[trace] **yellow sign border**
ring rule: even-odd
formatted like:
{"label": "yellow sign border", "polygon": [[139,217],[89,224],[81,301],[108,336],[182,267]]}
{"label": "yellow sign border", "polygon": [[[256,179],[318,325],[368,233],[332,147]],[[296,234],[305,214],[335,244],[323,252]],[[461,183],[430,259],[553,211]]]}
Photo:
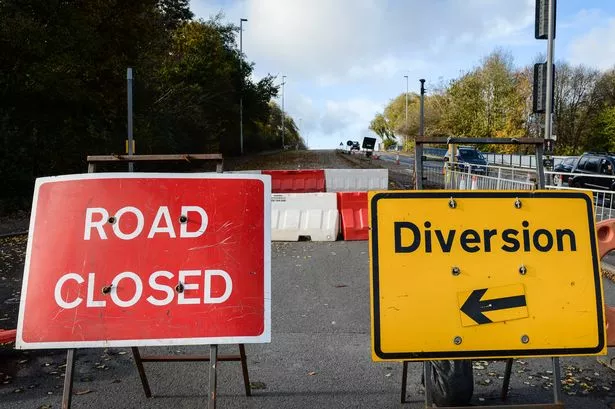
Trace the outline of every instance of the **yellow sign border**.
{"label": "yellow sign border", "polygon": [[[474,191],[470,192],[456,191],[408,191],[404,192],[373,192],[369,200],[370,226],[370,272],[371,284],[370,288],[371,300],[372,352],[380,360],[409,360],[493,358],[549,356],[594,355],[601,353],[605,349],[606,343],[602,283],[592,200],[590,196],[584,192],[540,191]],[[597,311],[598,345],[580,348],[548,348],[493,350],[437,351],[433,352],[413,351],[383,352],[381,348],[380,319],[379,267],[378,250],[378,201],[385,199],[421,199],[424,198],[460,199],[501,198],[519,199],[528,198],[569,199],[581,199],[585,201],[587,208],[588,224],[590,228],[591,252],[593,264],[593,274]]]}

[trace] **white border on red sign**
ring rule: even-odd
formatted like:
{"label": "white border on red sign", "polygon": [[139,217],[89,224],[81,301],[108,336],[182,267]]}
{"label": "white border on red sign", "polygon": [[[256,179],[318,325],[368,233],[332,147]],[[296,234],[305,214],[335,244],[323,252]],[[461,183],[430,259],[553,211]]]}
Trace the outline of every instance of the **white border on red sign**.
{"label": "white border on red sign", "polygon": [[[15,349],[87,348],[112,347],[188,345],[233,344],[260,343],[269,343],[271,339],[271,176],[254,174],[194,173],[131,173],[118,172],[114,173],[96,173],[65,175],[50,177],[37,178],[34,189],[32,209],[30,221],[19,312]],[[257,336],[223,337],[150,339],[99,341],[61,342],[24,342],[23,337],[23,317],[27,295],[27,289],[31,254],[39,189],[44,184],[49,183],[79,180],[84,179],[219,179],[260,180],[264,186],[264,291],[264,328],[263,333]]]}

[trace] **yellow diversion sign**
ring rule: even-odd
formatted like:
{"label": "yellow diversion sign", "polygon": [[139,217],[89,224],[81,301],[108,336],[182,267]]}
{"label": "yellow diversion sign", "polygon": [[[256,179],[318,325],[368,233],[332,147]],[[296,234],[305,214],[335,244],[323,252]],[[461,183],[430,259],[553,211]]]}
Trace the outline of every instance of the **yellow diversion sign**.
{"label": "yellow diversion sign", "polygon": [[583,192],[541,191],[532,192],[488,191],[409,191],[405,192],[369,192],[370,227],[372,346],[374,360],[409,360],[537,356],[594,355],[607,353],[601,280],[591,196]]}

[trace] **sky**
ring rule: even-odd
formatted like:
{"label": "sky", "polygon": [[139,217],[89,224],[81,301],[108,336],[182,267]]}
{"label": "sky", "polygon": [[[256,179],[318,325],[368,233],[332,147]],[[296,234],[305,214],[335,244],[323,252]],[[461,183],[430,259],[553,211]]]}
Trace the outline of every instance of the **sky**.
{"label": "sky", "polygon": [[[222,12],[225,20],[239,25],[240,18],[248,19],[243,25],[243,51],[249,61],[255,64],[253,76],[255,81],[269,74],[277,77],[278,85],[286,75],[284,90],[284,109],[296,122],[304,139],[311,149],[331,149],[348,140],[361,141],[364,136],[375,136],[367,127],[377,112],[382,112],[391,99],[405,92],[407,74],[409,92],[419,93],[421,77],[426,80],[426,92],[440,83],[449,81],[480,64],[481,59],[497,48],[511,53],[517,66],[531,65],[539,54],[546,55],[547,41],[534,39],[535,0],[191,0],[190,6],[196,17],[205,19]],[[555,59],[605,70],[615,65],[615,0],[559,0],[557,4]],[[276,100],[281,106],[281,96]]]}

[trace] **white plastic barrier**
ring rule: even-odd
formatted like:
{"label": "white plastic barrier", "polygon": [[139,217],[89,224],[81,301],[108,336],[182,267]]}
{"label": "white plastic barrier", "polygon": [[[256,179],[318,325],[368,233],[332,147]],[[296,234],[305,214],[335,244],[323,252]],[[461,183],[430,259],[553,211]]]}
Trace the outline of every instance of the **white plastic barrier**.
{"label": "white plastic barrier", "polygon": [[228,171],[224,173],[231,173],[248,174],[262,174],[262,171],[260,170],[241,170],[237,171]]}
{"label": "white plastic barrier", "polygon": [[337,207],[337,195],[333,193],[291,193],[287,194],[272,194],[271,241],[297,241],[301,238],[308,238],[312,241],[336,241],[339,231],[339,215]]}
{"label": "white plastic barrier", "polygon": [[326,191],[329,192],[361,191],[376,190],[388,190],[388,169],[325,169]]}

